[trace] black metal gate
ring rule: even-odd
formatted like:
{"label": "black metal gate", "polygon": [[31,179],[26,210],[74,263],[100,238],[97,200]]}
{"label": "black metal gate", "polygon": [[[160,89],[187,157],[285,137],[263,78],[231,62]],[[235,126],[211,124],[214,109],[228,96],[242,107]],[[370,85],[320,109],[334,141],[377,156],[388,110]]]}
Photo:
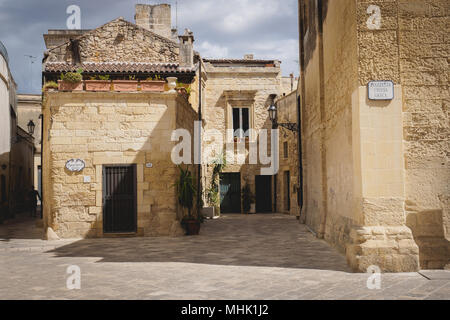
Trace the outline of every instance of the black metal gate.
{"label": "black metal gate", "polygon": [[272,191],[271,193],[272,176],[266,175],[259,175],[255,176],[256,210],[257,213],[267,213],[272,212]]}
{"label": "black metal gate", "polygon": [[103,167],[103,227],[104,233],[133,233],[137,231],[137,216],[136,165],[112,165]]}
{"label": "black metal gate", "polygon": [[241,213],[241,192],[240,173],[220,173],[220,209],[221,213]]}

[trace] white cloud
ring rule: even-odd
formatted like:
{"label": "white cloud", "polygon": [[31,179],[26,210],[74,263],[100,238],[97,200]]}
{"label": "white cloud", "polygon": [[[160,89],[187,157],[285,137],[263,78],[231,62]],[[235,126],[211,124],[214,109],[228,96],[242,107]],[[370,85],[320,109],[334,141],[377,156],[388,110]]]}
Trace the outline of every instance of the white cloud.
{"label": "white cloud", "polygon": [[213,44],[212,44],[207,41],[203,41],[200,45],[196,47],[196,50],[200,52],[203,57],[216,58],[224,58],[228,56],[228,48]]}

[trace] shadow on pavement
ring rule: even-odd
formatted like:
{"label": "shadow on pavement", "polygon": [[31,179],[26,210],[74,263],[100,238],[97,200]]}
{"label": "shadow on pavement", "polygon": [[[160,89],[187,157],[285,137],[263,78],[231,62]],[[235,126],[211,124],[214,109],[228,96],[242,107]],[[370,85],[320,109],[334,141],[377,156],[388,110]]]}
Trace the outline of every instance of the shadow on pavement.
{"label": "shadow on pavement", "polygon": [[219,219],[206,221],[203,225],[199,236],[173,238],[169,237],[147,238],[149,237],[85,239],[68,244],[49,251],[59,257],[97,257],[102,259],[98,262],[172,262],[240,266],[250,266],[330,270],[352,272],[346,263],[345,257],[332,248],[325,242],[316,238],[301,224],[294,217],[276,214],[259,215],[224,215]]}

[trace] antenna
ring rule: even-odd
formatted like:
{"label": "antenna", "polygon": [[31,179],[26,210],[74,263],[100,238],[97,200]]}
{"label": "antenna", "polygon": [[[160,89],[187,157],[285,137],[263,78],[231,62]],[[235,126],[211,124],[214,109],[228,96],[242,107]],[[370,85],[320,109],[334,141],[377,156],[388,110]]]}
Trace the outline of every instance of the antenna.
{"label": "antenna", "polygon": [[33,89],[32,86],[32,69],[34,61],[33,59],[36,59],[37,57],[30,55],[23,55],[26,57],[30,59],[30,76],[29,74],[30,80],[30,93],[31,93]]}
{"label": "antenna", "polygon": [[176,28],[178,31],[178,1],[176,1]]}

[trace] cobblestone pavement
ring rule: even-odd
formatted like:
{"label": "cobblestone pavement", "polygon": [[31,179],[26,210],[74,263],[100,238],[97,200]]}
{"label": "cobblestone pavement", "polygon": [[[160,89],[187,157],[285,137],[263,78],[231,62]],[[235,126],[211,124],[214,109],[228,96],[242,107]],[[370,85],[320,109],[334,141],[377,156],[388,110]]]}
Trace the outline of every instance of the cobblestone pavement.
{"label": "cobblestone pavement", "polygon": [[[175,238],[121,238],[45,241],[39,239],[42,232],[31,219],[21,218],[14,222],[0,226],[0,299],[263,299],[450,299],[450,271],[428,271],[419,273],[381,274],[381,290],[367,290],[368,275],[352,273],[348,268],[344,257],[323,241],[317,239],[293,217],[272,214],[268,215],[225,215],[219,219],[205,221],[200,236]],[[67,269],[72,264],[81,268],[81,290],[70,290],[66,289]]]}

